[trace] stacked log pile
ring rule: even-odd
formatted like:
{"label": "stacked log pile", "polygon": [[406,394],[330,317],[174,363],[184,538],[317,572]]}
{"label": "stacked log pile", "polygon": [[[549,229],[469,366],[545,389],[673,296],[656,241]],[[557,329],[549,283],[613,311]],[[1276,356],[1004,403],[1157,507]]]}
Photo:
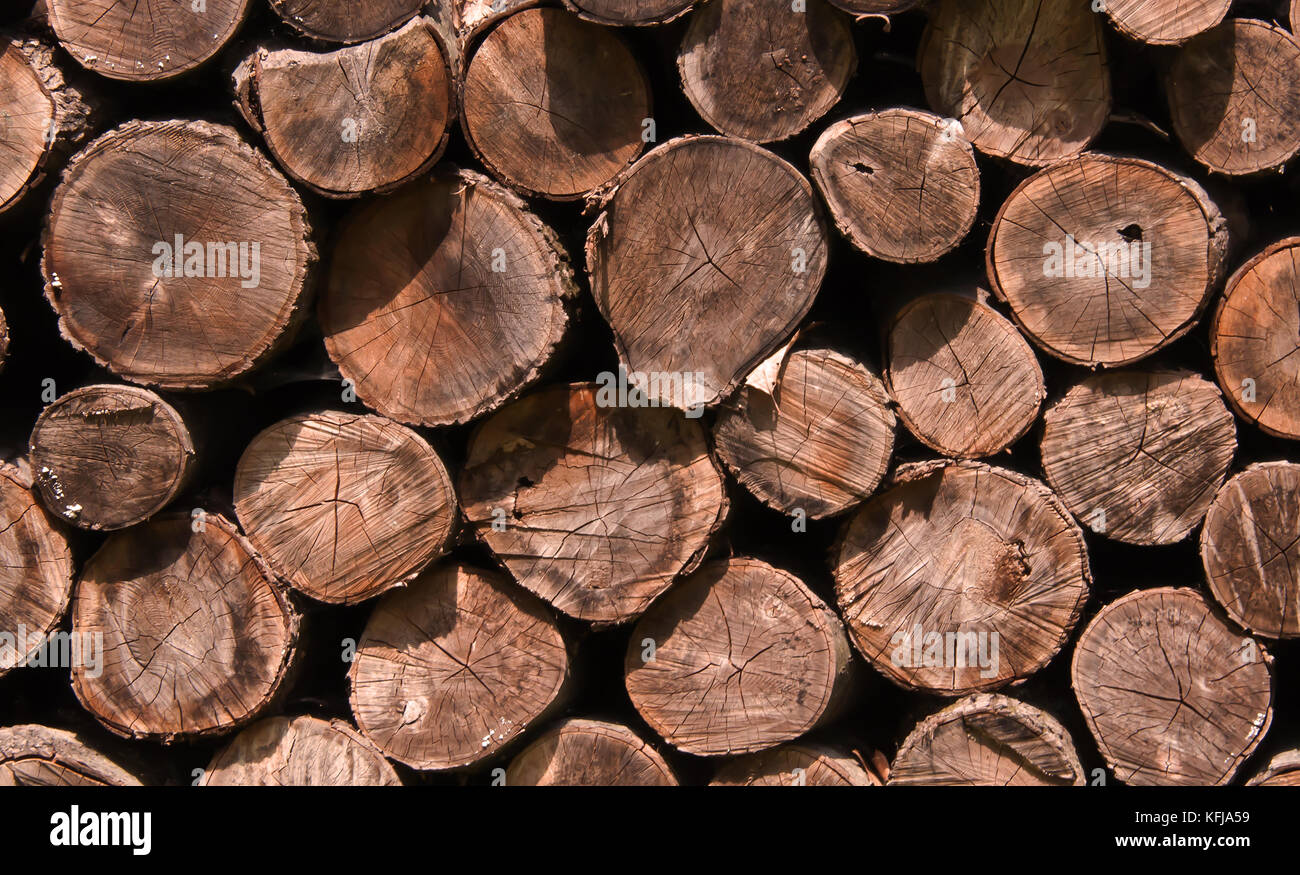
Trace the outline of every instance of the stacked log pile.
{"label": "stacked log pile", "polygon": [[1300,526],[1300,47],[1297,3],[1145,0],[207,0],[203,4],[43,0],[0,21],[0,733],[0,784],[893,785],[1299,784]]}

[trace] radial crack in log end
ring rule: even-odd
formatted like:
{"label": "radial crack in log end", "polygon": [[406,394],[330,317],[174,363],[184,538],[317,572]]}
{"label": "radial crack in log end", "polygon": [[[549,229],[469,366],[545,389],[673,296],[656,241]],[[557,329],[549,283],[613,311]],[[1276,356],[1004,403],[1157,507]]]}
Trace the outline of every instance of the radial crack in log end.
{"label": "radial crack in log end", "polygon": [[710,786],[880,786],[880,780],[861,763],[854,755],[821,745],[805,742],[789,744],[733,760],[720,767],[710,782]]}
{"label": "radial crack in log end", "polygon": [[353,43],[375,38],[398,27],[417,13],[426,0],[366,0],[362,3],[322,2],[315,0],[269,0],[271,6],[282,19],[305,36],[325,42]]}
{"label": "radial crack in log end", "polygon": [[137,786],[141,784],[139,778],[88,745],[74,733],[50,727],[30,724],[0,728],[0,786]]}
{"label": "radial crack in log end", "polygon": [[246,728],[214,756],[201,778],[202,786],[392,786],[401,784],[400,779],[381,751],[344,721],[301,716],[291,718],[278,716],[263,719]]}
{"label": "radial crack in log end", "polygon": [[670,786],[679,783],[670,767],[654,748],[630,729],[622,725],[586,719],[568,719],[546,732],[515,757],[507,769],[506,784],[517,786]]}
{"label": "radial crack in log end", "polygon": [[601,24],[623,26],[640,26],[662,24],[676,19],[692,8],[700,0],[563,0],[565,6],[572,9],[584,18]]}

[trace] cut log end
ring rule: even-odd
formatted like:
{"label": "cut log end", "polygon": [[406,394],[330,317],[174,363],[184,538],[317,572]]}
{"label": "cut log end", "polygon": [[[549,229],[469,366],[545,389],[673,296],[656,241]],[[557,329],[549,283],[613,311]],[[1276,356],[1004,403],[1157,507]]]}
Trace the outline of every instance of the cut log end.
{"label": "cut log end", "polygon": [[1229,11],[1231,0],[1107,0],[1103,10],[1116,28],[1128,38],[1152,45],[1174,45],[1179,44],[1219,24]]}
{"label": "cut log end", "polygon": [[90,746],[74,733],[41,725],[18,725],[0,729],[0,786],[55,786],[59,787],[104,786],[138,786],[142,782],[137,777]]}
{"label": "cut log end", "polygon": [[291,718],[277,716],[262,720],[244,729],[224,748],[216,754],[200,779],[203,786],[392,786],[401,784],[400,779],[381,751],[345,722],[302,716]]}
{"label": "cut log end", "polygon": [[601,24],[619,26],[638,26],[662,24],[677,18],[687,12],[699,0],[564,0],[565,6],[572,9],[584,18]]}
{"label": "cut log end", "polygon": [[792,743],[734,760],[721,767],[710,782],[710,786],[880,786],[880,780],[853,755],[822,746],[808,743]]}
{"label": "cut log end", "polygon": [[1250,779],[1247,784],[1251,786],[1300,786],[1300,750],[1289,750],[1276,755],[1261,772]]}
{"label": "cut log end", "polygon": [[21,49],[17,41],[0,40],[0,131],[5,147],[0,153],[0,214],[12,206],[29,190],[47,159],[50,147],[50,134],[56,118],[56,104],[30,59]]}
{"label": "cut log end", "polygon": [[569,719],[540,737],[514,758],[507,770],[506,784],[516,786],[671,786],[679,783],[669,766],[655,749],[625,726],[586,719]]}
{"label": "cut log end", "polygon": [[325,42],[342,43],[353,43],[376,38],[398,27],[415,15],[423,4],[423,0],[368,0],[364,3],[322,3],[317,0],[270,0],[271,7],[286,23],[307,37]]}

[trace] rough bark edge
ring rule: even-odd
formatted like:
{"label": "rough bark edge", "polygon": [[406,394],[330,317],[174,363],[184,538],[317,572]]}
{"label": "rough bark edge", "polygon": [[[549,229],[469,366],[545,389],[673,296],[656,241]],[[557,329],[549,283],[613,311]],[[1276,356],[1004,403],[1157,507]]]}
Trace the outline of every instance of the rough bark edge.
{"label": "rough bark edge", "polygon": [[1223,8],[1218,19],[1208,26],[1197,32],[1178,39],[1157,38],[1150,35],[1143,35],[1129,27],[1127,23],[1115,17],[1109,9],[1102,10],[1110,23],[1118,32],[1128,39],[1141,44],[1153,46],[1175,46],[1182,45],[1199,35],[1220,25],[1227,15],[1231,4],[1230,0],[1223,4]]}
{"label": "rough bark edge", "polygon": [[569,11],[588,21],[608,26],[623,27],[645,27],[666,24],[689,14],[702,0],[691,0],[680,9],[663,15],[640,19],[624,21],[604,18],[583,9],[571,0],[562,0],[564,7]]}
{"label": "rough bark edge", "polygon": [[141,786],[142,780],[89,745],[76,733],[43,725],[21,724],[0,728],[0,763],[29,758],[38,758],[51,761],[112,786]]}
{"label": "rough bark edge", "polygon": [[1265,784],[1271,780],[1284,774],[1300,771],[1300,749],[1290,749],[1275,755],[1260,772],[1255,775],[1246,782],[1246,786],[1257,786]]}
{"label": "rough bark edge", "polygon": [[[867,766],[862,754],[855,750],[842,749],[818,742],[800,739],[755,753],[719,763],[706,786],[742,786],[738,780],[719,781],[722,776],[739,778],[742,774],[748,780],[743,786],[752,786],[754,779],[773,773],[764,769],[769,758],[788,750],[799,751],[816,760],[827,760],[835,765],[826,767],[844,779],[846,784],[858,786],[883,786],[879,776]],[[844,775],[841,768],[851,773]]]}
{"label": "rough bark edge", "polygon": [[[250,728],[258,722],[282,716],[291,727],[294,722],[303,720],[316,721],[326,724],[330,730],[344,736],[373,755],[392,776],[395,784],[400,786],[405,783],[382,750],[345,720],[334,718],[322,718],[304,714],[292,716],[286,715],[269,715],[259,718],[246,728]],[[227,744],[214,751],[199,781],[199,786],[212,786],[212,774],[220,771],[223,767],[219,762],[228,752],[238,737],[236,733]],[[350,784],[346,786],[361,786]]]}
{"label": "rough bark edge", "polygon": [[680,779],[653,742],[624,723],[602,720],[586,717],[568,717],[548,726],[537,734],[530,743],[514,753],[509,762],[504,765],[507,771],[535,744],[552,735],[557,736],[565,730],[570,729],[608,737],[615,736],[629,743],[634,742],[639,743],[638,752],[644,755],[672,785],[680,785]]}
{"label": "rough bark edge", "polygon": [[[275,21],[281,22],[289,28],[291,32],[317,45],[323,44],[337,48],[341,46],[354,45],[382,37],[400,28],[424,11],[422,7],[418,7],[398,20],[384,26],[373,34],[344,38],[328,35],[312,29],[303,22],[295,21],[281,11],[280,0],[268,0],[268,5]],[[452,0],[427,0],[428,6],[436,6],[440,3],[448,3]]]}

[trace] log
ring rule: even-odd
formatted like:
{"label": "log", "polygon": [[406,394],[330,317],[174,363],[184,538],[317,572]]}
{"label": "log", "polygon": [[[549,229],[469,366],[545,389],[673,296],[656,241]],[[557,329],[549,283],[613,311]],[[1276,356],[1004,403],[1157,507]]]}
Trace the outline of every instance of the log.
{"label": "log", "polygon": [[222,515],[169,514],[111,535],[83,567],[73,599],[72,632],[74,640],[91,641],[102,655],[102,667],[79,662],[72,670],[73,689],[82,705],[113,733],[129,738],[170,741],[222,733],[250,722],[271,705],[283,688],[296,650],[300,617],[247,540]]}
{"label": "log", "polygon": [[205,0],[202,11],[196,11],[190,2],[146,3],[129,3],[118,0],[44,0],[48,20],[64,49],[83,67],[107,78],[135,82],[148,82],[172,78],[200,66],[218,53],[234,35],[248,13],[249,0]]}
{"label": "log", "polygon": [[1300,0],[1291,0],[1288,21],[1293,35],[1299,27],[1300,29]]}
{"label": "log", "polygon": [[1042,166],[1080,154],[1108,122],[1112,103],[1101,19],[1086,3],[1056,0],[939,0],[932,12],[918,52],[918,66],[929,106],[939,113],[955,118],[972,144],[986,154],[1027,166]]}
{"label": "log", "polygon": [[520,584],[570,616],[599,624],[622,623],[642,613],[679,575],[694,570],[729,508],[722,476],[709,455],[704,433],[698,424],[668,409],[618,407],[614,391],[591,384],[551,386],[512,404],[478,426],[471,436],[459,484],[465,519]]}
{"label": "log", "polygon": [[577,294],[566,251],[552,230],[534,216],[519,198],[477,173],[444,165],[428,180],[415,183],[388,198],[363,205],[346,220],[337,237],[319,313],[327,351],[360,400],[389,418],[415,425],[445,425],[466,422],[496,408],[536,381],[568,326],[568,304]]}
{"label": "log", "polygon": [[710,782],[710,786],[879,786],[881,782],[853,755],[820,745],[805,742],[788,744],[730,761],[719,768]]}
{"label": "log", "polygon": [[918,6],[924,0],[828,0],[832,5],[859,16],[873,16],[882,15],[886,16],[906,11]]}
{"label": "log", "polygon": [[601,24],[619,26],[642,26],[666,23],[686,13],[699,0],[564,0],[564,4],[584,18]]}
{"label": "log", "polygon": [[886,385],[905,425],[920,441],[942,454],[959,458],[979,458],[1003,452],[1024,435],[1036,419],[1046,393],[1042,371],[1032,349],[1013,324],[987,303],[982,289],[978,297],[949,293],[927,294],[906,304],[893,319],[887,339]]}
{"label": "log", "polygon": [[585,243],[589,276],[597,306],[613,330],[616,350],[627,372],[680,377],[681,392],[656,391],[655,399],[682,409],[717,403],[792,333],[810,307],[826,271],[827,234],[810,184],[796,169],[773,154],[743,140],[704,135],[678,138],[659,146],[637,162],[618,187],[605,198]]}
{"label": "log", "polygon": [[1278,754],[1267,764],[1265,768],[1247,782],[1248,786],[1300,786],[1300,750],[1293,749]]}
{"label": "log", "polygon": [[1219,24],[1227,14],[1233,0],[1109,0],[1105,0],[1103,10],[1117,29],[1128,38],[1152,45],[1177,45]]}
{"label": "log", "polygon": [[834,718],[850,697],[851,653],[842,624],[832,611],[797,577],[758,560],[734,558],[709,563],[665,594],[637,623],[630,638],[624,668],[626,689],[634,707],[653,729],[678,750],[704,757],[757,752],[792,740]]}
{"label": "log", "polygon": [[29,440],[29,457],[34,470],[38,497],[51,513],[79,527],[95,531],[116,530],[145,521],[168,505],[190,481],[196,455],[191,433],[177,410],[154,393],[131,385],[96,384],[71,391],[46,407],[37,419]]}
{"label": "log", "polygon": [[630,729],[622,725],[587,719],[569,719],[548,731],[515,757],[507,769],[506,784],[513,786],[671,786],[678,782],[670,767],[655,749]]}
{"label": "log", "polygon": [[737,481],[764,504],[786,514],[819,519],[841,512],[871,495],[887,471],[894,444],[895,417],[883,384],[871,370],[850,356],[831,348],[815,346],[799,349],[775,360],[781,370],[772,387],[748,385],[719,410],[713,431],[715,452]]}
{"label": "log", "polygon": [[511,15],[491,28],[470,55],[463,88],[462,128],[468,145],[496,178],[525,194],[560,200],[579,199],[613,179],[639,156],[651,131],[642,123],[652,117],[650,88],[643,68],[624,42],[607,28],[583,20],[563,10],[530,8]]}
{"label": "log", "polygon": [[270,0],[270,5],[280,18],[301,34],[315,40],[333,43],[355,43],[376,38],[397,28],[415,15],[426,0],[367,0],[363,3],[339,3],[314,0]]}
{"label": "log", "polygon": [[848,16],[821,0],[807,0],[803,9],[797,11],[789,0],[713,0],[693,11],[676,60],[684,92],[702,118],[720,133],[761,143],[785,140],[803,131],[839,101],[858,65]]}
{"label": "log", "polygon": [[1015,318],[1031,339],[1051,355],[1075,365],[1118,367],[1140,360],[1186,334],[1199,318],[1224,273],[1229,243],[1228,221],[1196,182],[1145,160],[1090,154],[1052,166],[1022,182],[997,212],[986,251],[987,273],[997,296],[1009,304]]}
{"label": "log", "polygon": [[827,205],[837,228],[856,248],[876,258],[899,263],[931,262],[955,248],[969,233],[978,210],[980,194],[979,173],[971,144],[940,116],[914,109],[893,108],[846,118],[829,126],[817,140],[810,153],[811,176]]}
{"label": "log", "polygon": [[72,555],[66,539],[38,504],[32,490],[32,478],[24,468],[0,462],[0,677],[16,667],[24,666],[41,651],[47,637],[60,623],[67,610],[72,591],[74,568]]}
{"label": "log", "polygon": [[328,604],[354,604],[411,581],[419,571],[448,549],[456,518],[456,500],[449,474],[435,451],[416,432],[378,416],[324,411],[282,419],[256,436],[241,456],[234,477],[234,507],[242,530],[275,573],[297,591]]}
{"label": "log", "polygon": [[263,719],[244,729],[226,746],[216,753],[200,780],[202,786],[394,786],[402,783],[380,750],[342,720],[323,720],[308,716],[289,717],[277,716]]}
{"label": "log", "polygon": [[60,331],[71,344],[126,380],[169,389],[200,389],[227,382],[260,364],[290,336],[301,315],[308,268],[315,259],[305,212],[299,196],[266,158],[239,139],[234,129],[198,121],[128,122],[96,140],[73,159],[53,197],[45,233],[42,264],[47,298],[59,316]]}
{"label": "log", "polygon": [[541,723],[560,705],[570,671],[566,644],[550,610],[497,573],[457,564],[443,564],[426,571],[410,586],[384,596],[368,620],[350,671],[351,707],[360,731],[390,758],[420,770],[448,770],[474,765],[512,744],[535,723]]}
{"label": "log", "polygon": [[0,371],[2,371],[9,352],[10,342],[8,324],[3,311],[4,310],[0,310]]}
{"label": "log", "polygon": [[1191,157],[1209,170],[1237,177],[1279,169],[1300,151],[1300,41],[1279,26],[1248,18],[1232,18],[1189,41],[1178,53],[1168,71],[1164,82],[1174,132]]}
{"label": "log", "polygon": [[1300,508],[1296,507],[1300,490],[1300,465],[1288,462],[1269,462],[1251,465],[1227,481],[1213,498],[1200,534],[1200,552],[1210,591],[1232,620],[1252,634],[1272,638],[1300,637],[1300,581],[1294,569],[1300,566]]}
{"label": "log", "polygon": [[1133,592],[1103,607],[1084,630],[1077,643],[1071,667],[1073,688],[1098,748],[1117,780],[1133,785],[1226,785],[1267,733],[1273,715],[1272,658],[1261,645],[1225,623],[1195,589],[1162,587]]}
{"label": "log", "polygon": [[1300,314],[1295,303],[1300,292],[1300,237],[1290,237],[1272,244],[1240,266],[1228,281],[1210,325],[1210,347],[1216,378],[1230,404],[1242,418],[1268,434],[1285,438],[1300,439],[1300,357],[1295,356],[1300,329]]}
{"label": "log", "polygon": [[429,169],[443,153],[456,112],[456,82],[444,38],[431,20],[418,16],[399,30],[362,44],[321,52],[259,47],[240,64],[233,75],[237,105],[250,125],[261,134],[280,167],[312,190],[327,197],[348,198],[371,192],[389,192]]}
{"label": "log", "polygon": [[0,728],[0,786],[140,786],[140,779],[87,744],[74,733],[46,726],[26,724]]}
{"label": "log", "polygon": [[890,786],[1083,786],[1087,778],[1074,744],[1065,728],[1051,715],[1035,707],[1003,695],[986,693],[969,696],[922,720],[906,738],[895,756],[889,782]]}
{"label": "log", "polygon": [[1091,576],[1083,534],[1059,500],[1042,483],[1017,473],[976,462],[938,460],[899,467],[891,488],[866,502],[843,526],[832,560],[838,604],[857,650],[893,683],[903,688],[953,697],[997,688],[1030,676],[1054,657],[1071,633],[1088,596]]}
{"label": "log", "polygon": [[1185,370],[1135,370],[1090,376],[1077,384],[1045,411],[1041,453],[1045,478],[1074,516],[1096,533],[1127,543],[1140,545],[1169,544],[1182,540],[1202,520],[1231,463],[1237,446],[1235,423],[1216,385]]}

